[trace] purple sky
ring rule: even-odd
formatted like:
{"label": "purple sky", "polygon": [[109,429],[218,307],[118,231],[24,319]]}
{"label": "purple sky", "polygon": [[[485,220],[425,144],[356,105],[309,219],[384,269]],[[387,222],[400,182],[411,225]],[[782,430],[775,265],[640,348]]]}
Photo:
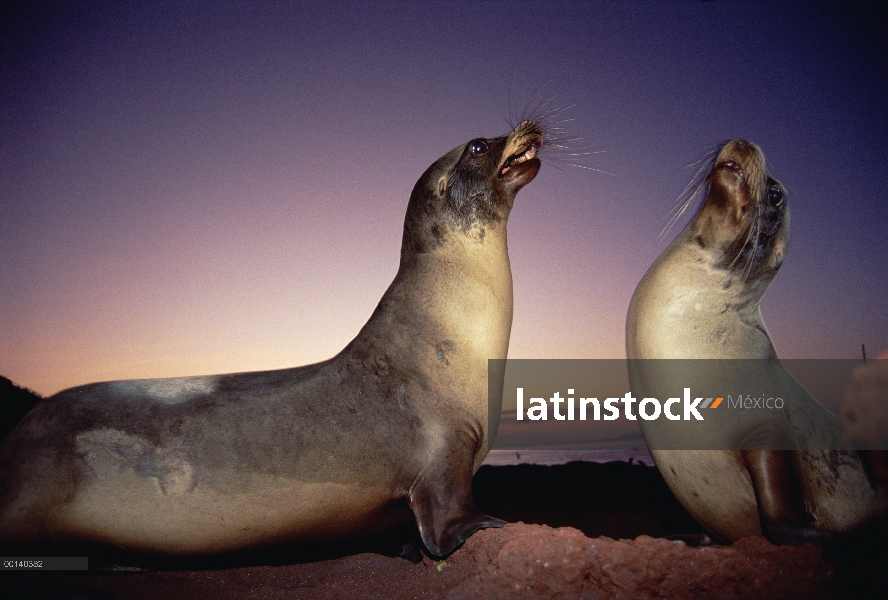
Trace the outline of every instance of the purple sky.
{"label": "purple sky", "polygon": [[518,198],[508,226],[516,304],[510,358],[618,358],[624,356],[624,316],[636,282],[690,216],[660,241],[657,236],[694,169],[685,168],[718,141],[742,136],[761,145],[775,174],[789,189],[793,228],[788,259],[763,303],[764,317],[782,357],[851,358],[888,348],[888,202],[884,184],[888,142],[888,68],[884,17],[874,10],[788,2],[715,2],[372,2],[296,6],[292,3],[81,2],[6,11],[0,35],[0,374],[44,394],[89,381],[281,368],[322,360],[339,351],[362,327],[397,270],[404,210],[414,182],[437,157],[474,137],[508,132],[505,115],[523,111],[539,96],[569,108],[569,132],[595,152],[583,164],[611,174],[548,163]]}

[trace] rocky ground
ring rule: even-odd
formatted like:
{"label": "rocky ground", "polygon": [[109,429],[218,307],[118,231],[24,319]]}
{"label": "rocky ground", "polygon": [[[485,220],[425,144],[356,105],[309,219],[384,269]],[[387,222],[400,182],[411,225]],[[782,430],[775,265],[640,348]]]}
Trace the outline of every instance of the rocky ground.
{"label": "rocky ground", "polygon": [[661,538],[666,535],[700,532],[698,527],[673,499],[655,468],[643,465],[616,462],[607,464],[581,463],[553,466],[522,465],[481,468],[475,480],[475,495],[484,511],[513,522],[505,528],[480,531],[443,562],[426,557],[418,564],[376,552],[365,551],[338,556],[327,547],[323,555],[291,557],[276,555],[255,556],[241,564],[219,561],[202,564],[199,569],[116,573],[101,571],[41,573],[3,573],[5,588],[19,598],[74,599],[131,599],[180,598],[223,600],[231,599],[438,598],[746,598],[832,598],[883,597],[885,580],[880,565],[863,555],[831,556],[828,561],[817,546],[776,547],[762,538],[747,538],[730,546],[694,547]]}

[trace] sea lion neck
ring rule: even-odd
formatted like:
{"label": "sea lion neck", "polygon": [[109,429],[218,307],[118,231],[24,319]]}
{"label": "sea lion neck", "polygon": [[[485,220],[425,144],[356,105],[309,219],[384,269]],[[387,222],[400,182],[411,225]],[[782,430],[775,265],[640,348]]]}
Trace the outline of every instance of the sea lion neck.
{"label": "sea lion neck", "polygon": [[[435,365],[430,379],[487,368],[487,360],[506,358],[512,319],[513,292],[505,226],[518,191],[535,177],[541,165],[536,153],[542,143],[542,132],[533,122],[525,121],[509,134],[494,138],[477,138],[451,150],[432,164],[415,184],[405,216],[399,271],[366,325],[344,353],[363,365],[370,359],[386,364],[387,368],[407,372],[420,371],[423,365]],[[485,394],[470,411],[484,423],[487,418],[487,399]]]}

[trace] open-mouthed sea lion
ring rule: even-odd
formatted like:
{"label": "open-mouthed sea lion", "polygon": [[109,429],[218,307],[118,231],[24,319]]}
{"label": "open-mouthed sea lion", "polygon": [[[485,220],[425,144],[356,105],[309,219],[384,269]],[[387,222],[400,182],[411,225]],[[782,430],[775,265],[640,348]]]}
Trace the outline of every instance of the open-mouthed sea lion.
{"label": "open-mouthed sea lion", "polygon": [[[627,318],[627,356],[630,360],[630,383],[635,397],[676,395],[692,374],[706,373],[728,392],[748,384],[781,398],[782,409],[739,410],[692,422],[639,421],[658,468],[676,497],[713,537],[724,542],[762,533],[776,543],[828,542],[836,533],[852,530],[885,508],[885,496],[869,485],[860,460],[844,440],[840,420],[809,395],[782,367],[759,311],[759,302],[780,268],[788,243],[789,215],[786,190],[768,172],[761,149],[749,142],[736,139],[725,144],[713,159],[700,186],[706,188],[705,199],[696,217],[652,265],[634,292]],[[704,364],[650,359],[757,359],[752,361],[708,361]],[[693,446],[696,439],[704,449],[667,449]]]}
{"label": "open-mouthed sea lion", "polygon": [[414,516],[423,543],[432,555],[447,555],[479,528],[503,526],[504,522],[481,513],[471,495],[472,475],[486,457],[496,425],[488,420],[488,359],[506,357],[512,319],[512,283],[505,227],[516,193],[538,174],[542,131],[533,121],[523,121],[512,133],[492,139],[475,139],[450,151],[428,168],[413,188],[406,214],[399,271],[366,325],[345,349],[326,362],[291,369],[211,376],[98,383],[65,390],[37,405],[0,445],[0,544],[7,555],[96,543],[139,553],[194,555],[230,552],[271,544],[347,538],[375,533]]}

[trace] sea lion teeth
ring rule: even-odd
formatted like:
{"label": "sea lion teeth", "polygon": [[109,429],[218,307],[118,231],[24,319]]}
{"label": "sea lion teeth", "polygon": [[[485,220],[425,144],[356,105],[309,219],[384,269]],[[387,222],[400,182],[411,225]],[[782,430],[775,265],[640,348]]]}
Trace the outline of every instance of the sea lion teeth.
{"label": "sea lion teeth", "polygon": [[528,149],[521,153],[515,155],[508,159],[505,167],[502,169],[500,174],[502,175],[508,172],[512,166],[522,163],[535,157],[539,147],[537,143],[532,143]]}
{"label": "sea lion teeth", "polygon": [[716,168],[727,168],[737,173],[742,177],[744,176],[744,172],[741,166],[735,161],[730,159],[724,161],[717,164]]}

